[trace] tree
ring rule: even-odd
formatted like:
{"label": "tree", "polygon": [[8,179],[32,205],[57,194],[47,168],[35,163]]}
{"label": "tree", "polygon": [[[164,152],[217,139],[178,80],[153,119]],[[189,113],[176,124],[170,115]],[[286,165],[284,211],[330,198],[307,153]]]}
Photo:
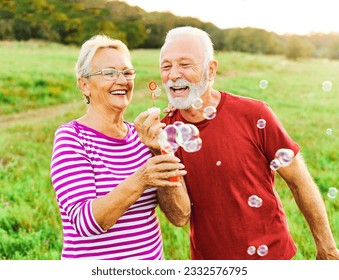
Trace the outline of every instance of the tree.
{"label": "tree", "polygon": [[296,60],[299,58],[310,57],[311,54],[313,50],[313,46],[311,44],[305,37],[297,35],[291,35],[287,43],[286,51],[285,52],[285,56],[289,59]]}
{"label": "tree", "polygon": [[332,39],[330,43],[328,48],[329,54],[329,58],[335,60],[339,60],[339,34],[332,34]]}

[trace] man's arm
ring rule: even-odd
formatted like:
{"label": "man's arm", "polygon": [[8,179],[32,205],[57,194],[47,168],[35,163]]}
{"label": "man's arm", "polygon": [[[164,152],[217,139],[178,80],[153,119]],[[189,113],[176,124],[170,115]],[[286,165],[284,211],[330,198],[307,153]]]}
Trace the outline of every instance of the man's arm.
{"label": "man's arm", "polygon": [[329,223],[324,203],[318,187],[311,176],[301,155],[298,153],[292,162],[289,166],[280,168],[278,171],[279,175],[283,178],[289,187],[299,208],[303,214],[311,230],[317,249],[317,259],[327,260],[332,259],[339,259],[339,251],[337,248]]}
{"label": "man's arm", "polygon": [[[180,178],[183,187],[161,188],[157,188],[157,194],[160,207],[170,222],[177,226],[181,226],[185,225],[188,221],[190,216],[191,206],[184,179]],[[156,155],[161,154],[160,147],[158,140],[158,136],[165,124],[160,122],[159,112],[150,113],[146,111],[142,113],[134,120],[134,124],[137,131],[140,139],[145,145],[149,147],[152,152]]]}
{"label": "man's arm", "polygon": [[191,209],[190,205],[190,201],[189,197],[187,193],[186,186],[183,178],[181,178],[182,187],[162,188],[158,188],[157,191],[158,199],[161,210],[163,211],[170,222],[176,226],[184,226],[189,221]]}

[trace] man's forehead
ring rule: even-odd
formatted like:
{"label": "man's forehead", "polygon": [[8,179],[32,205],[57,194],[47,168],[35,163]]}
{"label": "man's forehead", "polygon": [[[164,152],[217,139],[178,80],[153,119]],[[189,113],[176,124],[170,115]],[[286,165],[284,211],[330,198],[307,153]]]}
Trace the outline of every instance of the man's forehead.
{"label": "man's forehead", "polygon": [[175,56],[176,60],[185,59],[191,58],[192,59],[197,58],[197,56],[202,55],[201,50],[202,50],[201,45],[199,45],[200,41],[195,37],[191,38],[196,40],[198,41],[193,41],[185,37],[181,36],[177,36],[170,41],[166,43],[163,47],[161,51],[161,59],[165,59],[170,57],[174,58]]}

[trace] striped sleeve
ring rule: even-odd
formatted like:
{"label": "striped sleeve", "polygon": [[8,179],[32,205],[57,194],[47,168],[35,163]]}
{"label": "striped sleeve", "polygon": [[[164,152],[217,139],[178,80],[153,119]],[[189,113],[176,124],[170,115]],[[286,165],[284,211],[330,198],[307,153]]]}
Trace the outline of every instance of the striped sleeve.
{"label": "striped sleeve", "polygon": [[82,144],[74,127],[65,125],[58,128],[55,134],[51,164],[51,177],[59,207],[62,210],[66,213],[75,231],[81,236],[85,237],[97,235],[104,232],[94,219],[92,208],[92,203],[96,196],[96,191],[93,168],[90,160]]}

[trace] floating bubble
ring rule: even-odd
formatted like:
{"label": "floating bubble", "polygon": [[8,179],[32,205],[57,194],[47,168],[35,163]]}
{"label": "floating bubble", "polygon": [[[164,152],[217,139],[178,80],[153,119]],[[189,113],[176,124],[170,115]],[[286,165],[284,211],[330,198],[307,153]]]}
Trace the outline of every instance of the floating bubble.
{"label": "floating bubble", "polygon": [[324,81],[322,84],[322,89],[323,91],[328,92],[332,90],[332,82],[328,81]]}
{"label": "floating bubble", "polygon": [[279,169],[280,167],[280,161],[277,159],[273,159],[270,164],[271,171],[272,170],[274,170],[275,171]]}
{"label": "floating bubble", "polygon": [[179,146],[177,142],[178,134],[180,133],[176,126],[172,125],[169,125],[165,127],[164,130],[166,132],[167,136],[167,141],[173,149],[173,153],[174,152],[178,149]]}
{"label": "floating bubble", "polygon": [[167,135],[166,131],[162,130],[161,131],[158,136],[158,141],[162,143],[166,141],[167,141]]}
{"label": "floating bubble", "polygon": [[155,97],[156,96],[160,96],[162,91],[161,92],[161,88],[159,87],[157,87],[154,92]]}
{"label": "floating bubble", "polygon": [[216,117],[216,113],[217,111],[215,107],[211,106],[208,106],[204,108],[204,111],[203,116],[208,120],[214,119]]}
{"label": "floating bubble", "polygon": [[248,200],[248,205],[252,207],[258,208],[262,206],[262,199],[259,197],[255,195],[253,195],[249,197]]}
{"label": "floating bubble", "polygon": [[201,98],[197,98],[193,100],[192,106],[194,109],[198,109],[202,108],[203,104],[203,102]]}
{"label": "floating bubble", "polygon": [[175,126],[179,128],[179,127],[186,126],[184,125],[186,124],[181,121],[176,121],[172,124]]}
{"label": "floating bubble", "polygon": [[180,121],[177,121],[173,123],[173,127],[174,125],[176,127],[178,131],[176,141],[179,146],[180,146],[187,140],[191,137],[191,131],[189,127],[184,124],[184,123]]}
{"label": "floating bubble", "polygon": [[259,119],[257,122],[257,126],[260,130],[261,129],[265,128],[266,124],[266,120],[262,119]]}
{"label": "floating bubble", "polygon": [[198,128],[192,124],[185,124],[179,121],[177,121],[165,127],[159,135],[158,137],[158,141],[160,145],[161,149],[168,153],[171,152],[176,152],[180,145],[187,152],[195,152],[200,150],[202,146],[202,142]]}
{"label": "floating bubble", "polygon": [[192,137],[199,137],[200,133],[198,129],[195,125],[191,124],[186,124],[186,126],[190,128],[191,133]]}
{"label": "floating bubble", "polygon": [[268,85],[268,81],[266,80],[261,80],[259,83],[260,88],[265,89],[266,89]]}
{"label": "floating bubble", "polygon": [[221,164],[221,161],[217,161],[216,164],[218,166],[222,165]]}
{"label": "floating bubble", "polygon": [[332,187],[328,189],[327,196],[332,199],[336,198],[338,191],[336,188]]}
{"label": "floating bubble", "polygon": [[327,135],[331,135],[333,131],[331,128],[327,128],[329,129],[326,129],[326,133]]}
{"label": "floating bubble", "polygon": [[268,247],[265,245],[260,245],[257,250],[257,254],[262,257],[268,254]]}
{"label": "floating bubble", "polygon": [[292,161],[294,157],[294,153],[293,150],[289,149],[285,149],[284,148],[280,149],[276,152],[275,157],[280,162],[280,166],[284,167],[289,165]]}
{"label": "floating bubble", "polygon": [[173,152],[173,148],[170,144],[167,139],[168,138],[167,134],[163,129],[158,136],[158,141],[160,145],[162,151],[166,153],[171,153]]}
{"label": "floating bubble", "polygon": [[185,151],[188,152],[196,152],[200,150],[202,146],[202,142],[201,138],[197,137],[199,138],[197,138],[184,142],[182,146]]}
{"label": "floating bubble", "polygon": [[256,252],[256,247],[254,246],[249,246],[247,250],[247,253],[250,255],[254,255]]}

